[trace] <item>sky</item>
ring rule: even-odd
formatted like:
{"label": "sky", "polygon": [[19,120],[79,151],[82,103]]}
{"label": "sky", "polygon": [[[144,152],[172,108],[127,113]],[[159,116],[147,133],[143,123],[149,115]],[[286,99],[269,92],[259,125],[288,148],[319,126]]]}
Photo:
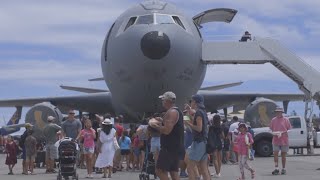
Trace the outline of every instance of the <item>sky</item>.
{"label": "sky", "polygon": [[[71,0],[67,1],[61,0],[52,1],[48,0],[31,0],[25,1],[2,1],[0,8],[0,20],[2,24],[0,30],[0,99],[34,97],[74,95],[79,93],[59,89],[60,84],[96,88],[106,88],[105,82],[87,82],[91,78],[102,77],[100,62],[102,44],[110,26],[122,12],[131,6],[142,1],[132,0]],[[169,0],[175,4],[190,18],[203,11],[213,8],[232,8],[239,11],[231,24],[217,23],[205,24],[201,31],[205,41],[238,41],[246,29],[255,37],[270,37],[278,40],[285,46],[320,72],[320,12],[316,7],[320,7],[320,1],[310,0],[271,0],[267,1],[261,0],[243,0],[239,1],[229,0]],[[233,82],[244,81],[241,86],[224,90],[224,91],[267,92],[300,92],[296,84],[269,63],[265,65],[217,65],[209,67],[205,78],[204,85],[214,85]],[[1,108],[0,113],[0,124],[4,121],[9,119],[15,108]],[[294,110],[303,113],[303,103],[291,103],[289,110]],[[315,113],[319,113],[315,106]]]}

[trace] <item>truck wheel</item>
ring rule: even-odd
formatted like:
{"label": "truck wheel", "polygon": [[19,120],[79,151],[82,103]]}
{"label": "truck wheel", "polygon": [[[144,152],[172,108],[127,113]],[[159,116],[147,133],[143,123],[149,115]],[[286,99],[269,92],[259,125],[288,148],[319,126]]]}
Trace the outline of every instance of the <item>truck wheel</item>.
{"label": "truck wheel", "polygon": [[257,145],[257,149],[256,149],[258,154],[261,156],[266,157],[268,157],[272,155],[273,151],[272,143],[269,141],[264,140],[260,141]]}

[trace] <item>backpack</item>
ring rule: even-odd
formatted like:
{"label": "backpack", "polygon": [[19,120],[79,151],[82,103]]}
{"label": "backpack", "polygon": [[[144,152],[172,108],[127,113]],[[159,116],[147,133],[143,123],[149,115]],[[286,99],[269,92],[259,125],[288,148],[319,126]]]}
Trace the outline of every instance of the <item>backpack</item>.
{"label": "backpack", "polygon": [[210,126],[209,128],[207,141],[206,148],[206,152],[209,154],[213,153],[216,149],[222,149],[222,143],[220,135],[222,130],[221,127],[219,131],[216,131],[219,129],[215,128],[213,127],[215,126]]}

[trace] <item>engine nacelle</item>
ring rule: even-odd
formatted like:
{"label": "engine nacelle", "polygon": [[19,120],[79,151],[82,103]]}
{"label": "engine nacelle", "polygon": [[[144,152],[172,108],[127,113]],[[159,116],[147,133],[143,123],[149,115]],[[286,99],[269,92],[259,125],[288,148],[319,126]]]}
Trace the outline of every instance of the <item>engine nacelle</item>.
{"label": "engine nacelle", "polygon": [[277,105],[275,101],[269,99],[263,98],[259,98],[249,104],[245,110],[244,119],[246,122],[250,122],[251,127],[253,128],[268,127],[273,117],[275,117],[275,113],[274,110],[276,109]]}
{"label": "engine nacelle", "polygon": [[61,123],[63,116],[60,110],[56,107],[50,103],[46,102],[42,103],[40,103],[33,106],[30,109],[26,114],[25,118],[25,122],[33,125],[34,134],[33,135],[39,140],[44,140],[43,131],[44,127],[48,124],[47,119],[48,116],[52,116],[56,118],[56,119],[55,123],[59,125]]}

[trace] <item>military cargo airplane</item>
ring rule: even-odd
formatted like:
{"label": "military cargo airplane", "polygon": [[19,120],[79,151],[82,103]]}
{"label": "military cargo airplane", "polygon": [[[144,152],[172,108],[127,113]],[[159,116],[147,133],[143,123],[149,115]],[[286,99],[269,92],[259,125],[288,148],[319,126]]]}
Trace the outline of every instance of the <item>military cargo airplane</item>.
{"label": "military cargo airplane", "polygon": [[[126,115],[132,121],[140,119],[143,115],[161,111],[162,107],[158,96],[167,91],[171,91],[177,94],[176,104],[180,107],[189,100],[192,95],[198,93],[204,96],[207,110],[211,112],[217,110],[232,106],[240,106],[244,108],[258,97],[268,98],[277,101],[288,102],[294,100],[300,100],[304,99],[304,94],[280,93],[227,93],[215,92],[215,90],[233,86],[240,83],[202,88],[202,84],[205,76],[208,63],[203,59],[210,57],[207,51],[207,44],[204,40],[199,30],[204,23],[219,22],[231,23],[238,10],[221,8],[205,11],[191,18],[186,17],[177,7],[170,3],[158,0],[151,0],[142,2],[127,10],[115,20],[105,38],[101,55],[101,66],[104,77],[92,80],[105,80],[109,90],[65,86],[61,88],[88,93],[82,95],[72,96],[1,100],[0,107],[33,106],[28,113],[37,113],[38,118],[46,123],[46,117],[50,115],[60,118],[61,110],[70,108],[85,112],[98,113],[104,113],[108,112]],[[240,57],[245,57],[236,47],[241,49],[242,45],[251,49],[247,56],[253,56],[250,60],[255,59],[258,54],[262,56],[261,49],[248,47],[250,43],[234,42],[238,43],[229,50],[229,46],[222,43],[220,48],[224,46],[225,50],[218,53],[219,57],[211,57],[215,59],[225,59],[222,53],[231,54]],[[39,109],[49,108],[48,112],[39,113]],[[25,119],[32,123],[35,119]]]}

